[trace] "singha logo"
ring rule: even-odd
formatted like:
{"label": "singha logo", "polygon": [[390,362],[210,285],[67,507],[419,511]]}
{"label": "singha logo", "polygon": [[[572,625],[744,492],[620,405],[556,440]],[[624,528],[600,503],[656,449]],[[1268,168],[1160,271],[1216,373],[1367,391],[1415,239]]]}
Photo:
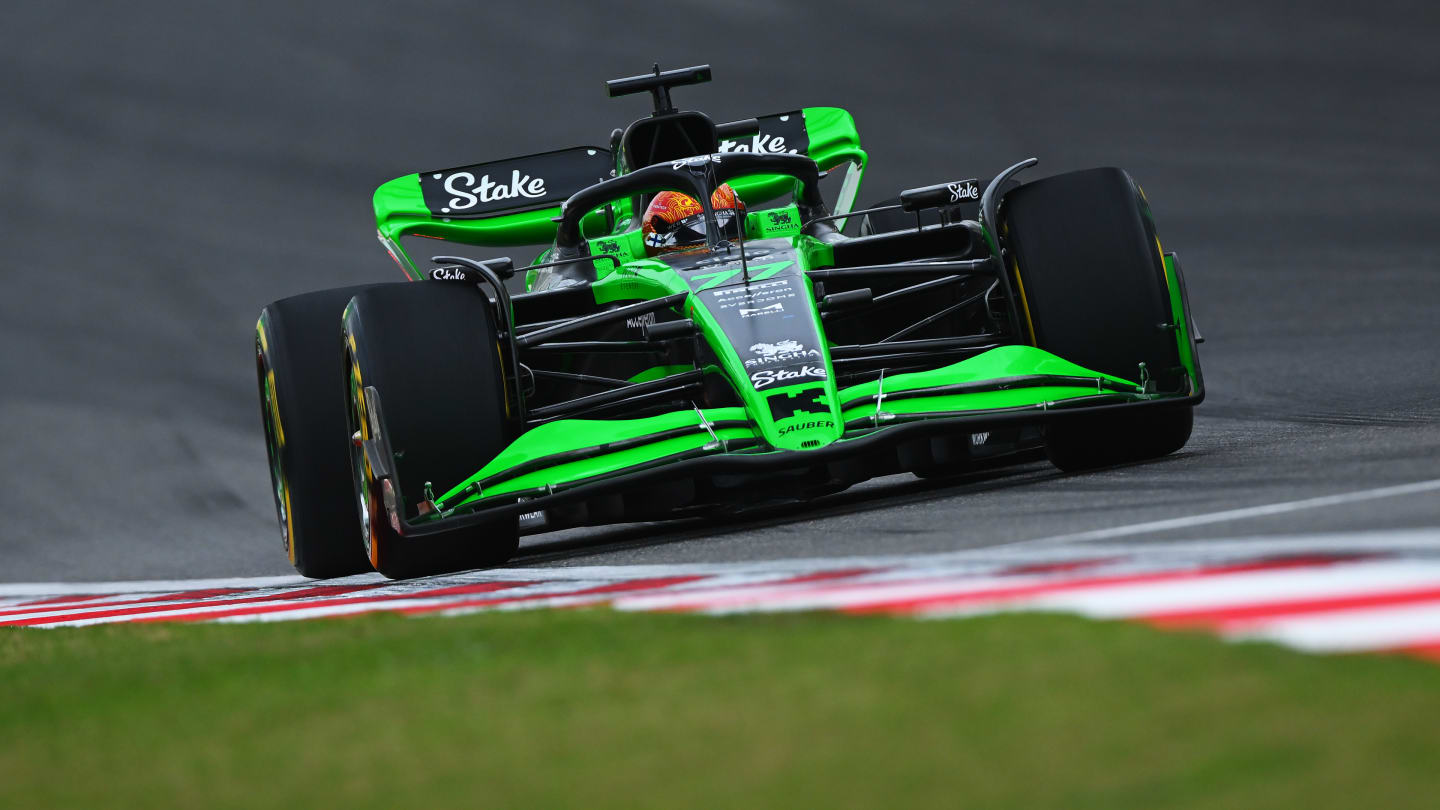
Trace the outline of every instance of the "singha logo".
{"label": "singha logo", "polygon": [[821,352],[816,349],[810,349],[796,340],[787,339],[772,343],[755,343],[750,348],[750,357],[744,360],[744,365],[748,368],[771,366],[772,367],[820,360]]}
{"label": "singha logo", "polygon": [[793,340],[783,340],[776,343],[758,343],[751,346],[750,351],[762,359],[774,357],[785,354],[798,353],[804,350],[803,344]]}

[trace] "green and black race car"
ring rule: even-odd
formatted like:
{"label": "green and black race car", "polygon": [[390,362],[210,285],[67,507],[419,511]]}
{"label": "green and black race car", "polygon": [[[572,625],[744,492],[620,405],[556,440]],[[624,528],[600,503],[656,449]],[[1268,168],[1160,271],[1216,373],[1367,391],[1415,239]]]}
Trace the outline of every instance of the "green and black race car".
{"label": "green and black race car", "polygon": [[[1059,468],[1073,470],[1160,457],[1185,445],[1204,389],[1179,261],[1161,248],[1144,194],[1125,171],[1105,167],[1021,183],[1015,177],[1036,160],[1019,162],[987,182],[964,180],[904,191],[893,201],[853,211],[867,158],[849,113],[824,106],[718,125],[702,113],[674,109],[670,89],[711,78],[706,65],[610,81],[609,94],[652,93],[655,113],[613,133],[609,147],[582,147],[402,177],[381,186],[374,197],[380,240],[412,281],[327,290],[280,300],[261,311],[256,346],[263,419],[282,537],[293,565],[309,577],[370,570],[401,578],[502,563],[515,553],[522,523],[530,530],[703,515],[837,492],[868,478],[904,472],[934,478],[1046,454]],[[682,251],[648,252],[639,219],[651,198],[669,190],[702,202],[695,246]],[[411,235],[492,247],[553,243],[526,270],[526,292],[511,294],[512,260],[441,256],[425,267],[408,256],[401,238]],[[726,183],[746,206],[722,224],[709,200]],[[844,171],[833,206],[822,195],[822,177]],[[845,220],[859,218],[859,236],[844,236]]]}

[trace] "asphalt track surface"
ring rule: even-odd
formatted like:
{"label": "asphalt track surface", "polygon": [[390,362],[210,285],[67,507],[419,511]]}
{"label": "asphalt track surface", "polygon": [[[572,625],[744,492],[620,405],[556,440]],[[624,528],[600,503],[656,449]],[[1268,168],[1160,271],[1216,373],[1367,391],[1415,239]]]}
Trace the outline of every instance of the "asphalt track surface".
{"label": "asphalt track surface", "polygon": [[844,105],[855,114],[872,161],[861,201],[913,185],[989,174],[1032,154],[1043,161],[1034,176],[1103,164],[1127,167],[1147,189],[1166,245],[1185,259],[1209,391],[1189,447],[1163,462],[1067,476],[1042,463],[943,483],[884,478],[815,504],[730,522],[619,527],[528,537],[520,564],[666,563],[948,551],[1171,520],[1120,532],[1134,541],[1440,527],[1440,491],[1433,487],[1192,521],[1177,518],[1440,479],[1440,51],[1440,15],[1431,4],[1214,4],[937,3],[933,7],[839,2],[814,7],[750,2],[653,4],[626,14],[607,4],[230,4],[199,10],[188,4],[19,3],[6,8],[7,47],[0,51],[0,213],[7,250],[0,262],[0,582],[290,574],[275,532],[250,354],[255,315],[269,300],[318,288],[399,277],[373,236],[369,196],[379,182],[411,171],[605,140],[610,129],[646,112],[643,99],[607,100],[600,81],[663,65],[714,64],[715,83],[676,91],[677,101],[726,120],[811,105]]}

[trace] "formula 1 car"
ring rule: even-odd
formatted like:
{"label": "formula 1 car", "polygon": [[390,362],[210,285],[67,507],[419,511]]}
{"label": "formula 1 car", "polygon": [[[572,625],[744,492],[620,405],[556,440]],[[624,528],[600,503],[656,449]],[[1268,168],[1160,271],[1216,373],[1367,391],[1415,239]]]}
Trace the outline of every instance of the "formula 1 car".
{"label": "formula 1 car", "polygon": [[[1204,389],[1180,262],[1160,246],[1145,195],[1125,171],[1103,167],[1021,183],[1016,176],[1038,161],[1020,161],[987,181],[965,179],[902,191],[895,200],[853,210],[867,158],[849,112],[822,106],[724,124],[671,104],[671,89],[710,80],[709,66],[653,72],[606,83],[611,96],[650,92],[654,113],[612,133],[609,147],[580,147],[402,177],[382,185],[373,197],[380,240],[411,281],[327,290],[275,301],[260,313],[256,347],[263,420],[281,534],[291,561],[302,574],[323,578],[372,569],[399,578],[500,564],[516,553],[520,531],[704,515],[826,495],[873,477],[901,473],[938,478],[1045,454],[1064,471],[1157,458],[1185,445]],[[650,198],[663,191],[680,191],[703,204],[694,249],[655,254],[646,250],[639,220]],[[513,293],[505,283],[518,271],[510,259],[437,255],[430,267],[414,262],[401,240],[408,235],[493,247],[551,243],[526,269],[526,291]],[[727,183],[745,206],[727,231],[710,200]],[[843,169],[836,201],[827,205],[821,179]],[[845,236],[846,220],[859,220],[858,235]]]}

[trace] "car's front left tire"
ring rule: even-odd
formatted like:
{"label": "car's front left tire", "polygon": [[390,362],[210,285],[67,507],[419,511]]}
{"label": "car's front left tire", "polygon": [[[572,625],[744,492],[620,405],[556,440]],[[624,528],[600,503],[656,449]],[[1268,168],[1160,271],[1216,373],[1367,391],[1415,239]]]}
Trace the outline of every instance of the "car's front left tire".
{"label": "car's front left tire", "polygon": [[[1139,382],[1142,363],[1156,391],[1187,394],[1187,370],[1182,363],[1165,266],[1146,201],[1131,177],[1118,168],[1099,168],[1054,176],[1023,185],[1005,194],[1002,211],[1003,234],[1025,321],[1020,327],[1040,348],[1092,370]],[[1062,470],[1079,470],[1160,457],[1186,445],[1194,422],[1191,405],[1155,403],[1106,412],[1059,417],[1046,428],[1046,444],[1051,461]]]}

